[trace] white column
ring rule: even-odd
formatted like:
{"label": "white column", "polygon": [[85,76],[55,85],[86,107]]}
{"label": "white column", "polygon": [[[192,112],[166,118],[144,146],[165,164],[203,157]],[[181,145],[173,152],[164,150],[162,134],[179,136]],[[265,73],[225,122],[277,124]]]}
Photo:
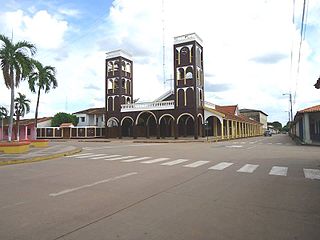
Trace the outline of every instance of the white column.
{"label": "white column", "polygon": [[312,143],[310,136],[310,130],[309,117],[309,113],[305,113],[303,117],[303,138],[304,142],[310,144],[308,143]]}

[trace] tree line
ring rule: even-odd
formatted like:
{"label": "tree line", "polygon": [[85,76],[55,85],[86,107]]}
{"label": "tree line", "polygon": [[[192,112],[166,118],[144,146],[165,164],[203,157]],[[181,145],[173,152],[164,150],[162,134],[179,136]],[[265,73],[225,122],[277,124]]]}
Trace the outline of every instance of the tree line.
{"label": "tree line", "polygon": [[[38,118],[38,114],[41,91],[48,93],[51,88],[55,89],[58,85],[56,77],[56,69],[51,66],[45,66],[34,58],[37,51],[37,49],[35,45],[27,41],[19,41],[15,43],[5,35],[0,34],[0,41],[2,44],[0,48],[0,64],[4,79],[5,86],[11,90],[9,117],[8,140],[12,142],[13,120],[13,116],[16,115],[18,133],[17,136],[19,139],[19,119],[30,111],[30,100],[28,100],[24,94],[18,93],[18,97],[15,99],[15,89],[19,87],[21,81],[26,81],[27,79],[30,91],[37,94],[37,98],[34,123],[36,134],[36,130]],[[2,132],[3,130],[3,119],[8,116],[8,111],[3,105],[0,109],[0,117],[2,120]],[[3,131],[2,136],[3,138]]]}

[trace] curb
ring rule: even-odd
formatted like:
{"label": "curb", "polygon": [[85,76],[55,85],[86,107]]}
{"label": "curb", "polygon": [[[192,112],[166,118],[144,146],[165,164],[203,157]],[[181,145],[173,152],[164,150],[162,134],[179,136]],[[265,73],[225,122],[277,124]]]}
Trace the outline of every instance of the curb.
{"label": "curb", "polygon": [[82,148],[77,148],[74,150],[68,151],[66,152],[49,155],[37,157],[26,159],[10,160],[6,160],[0,161],[0,166],[11,165],[16,164],[27,163],[38,162],[47,160],[51,160],[55,158],[72,155],[78,153],[82,151]]}

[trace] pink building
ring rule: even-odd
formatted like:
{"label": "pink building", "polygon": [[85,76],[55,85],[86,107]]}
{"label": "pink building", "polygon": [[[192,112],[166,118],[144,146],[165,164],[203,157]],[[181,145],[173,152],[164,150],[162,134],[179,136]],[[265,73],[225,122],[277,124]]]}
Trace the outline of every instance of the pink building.
{"label": "pink building", "polygon": [[[34,119],[23,119],[19,121],[19,139],[22,140],[34,139],[35,134],[34,123]],[[38,119],[38,127],[50,127],[51,125],[51,117],[44,117]],[[0,124],[0,140],[8,140],[8,123],[6,120],[4,123],[3,131],[2,130]],[[17,128],[16,121],[14,121],[13,131],[12,138],[13,140],[17,140]],[[2,135],[2,131],[3,133],[3,137]]]}

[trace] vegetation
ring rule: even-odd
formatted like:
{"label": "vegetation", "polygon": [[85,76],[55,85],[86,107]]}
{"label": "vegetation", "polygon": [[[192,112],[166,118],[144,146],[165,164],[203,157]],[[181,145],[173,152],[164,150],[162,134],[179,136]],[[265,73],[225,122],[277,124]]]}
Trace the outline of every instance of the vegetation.
{"label": "vegetation", "polygon": [[6,87],[11,90],[10,114],[8,134],[8,139],[11,143],[12,139],[13,118],[14,112],[14,91],[16,87],[18,87],[21,81],[26,79],[29,75],[32,70],[33,66],[31,58],[36,52],[36,48],[35,45],[26,41],[21,41],[14,43],[7,37],[1,34],[0,35],[0,41],[2,42],[2,46],[0,48],[0,52],[1,70],[2,70]]}
{"label": "vegetation", "polygon": [[4,118],[5,120],[8,116],[8,111],[5,107],[1,106],[0,108],[0,112],[1,126],[1,132],[2,130],[1,135],[1,142],[3,139],[4,133],[3,128],[3,124]]}
{"label": "vegetation", "polygon": [[20,117],[22,117],[26,114],[29,113],[30,109],[30,100],[28,99],[26,99],[26,95],[19,93],[18,94],[19,96],[14,100],[15,104],[16,125],[17,127],[17,139],[19,142],[20,138],[19,140],[20,135],[19,126]]}
{"label": "vegetation", "polygon": [[273,126],[275,130],[281,131],[282,129],[282,124],[280,122],[276,121],[272,122],[268,122],[268,126]]}
{"label": "vegetation", "polygon": [[78,118],[74,115],[62,112],[58,112],[60,113],[55,114],[53,118],[51,123],[52,127],[58,127],[63,123],[72,123],[75,127],[78,123]]}
{"label": "vegetation", "polygon": [[28,81],[31,92],[36,93],[37,90],[37,100],[35,114],[35,131],[36,133],[38,114],[39,104],[40,94],[41,90],[44,90],[46,94],[50,91],[51,87],[54,89],[58,86],[58,84],[55,76],[56,72],[55,68],[51,66],[44,66],[39,62],[37,61],[33,61],[34,63],[35,68],[34,69],[30,75]]}

